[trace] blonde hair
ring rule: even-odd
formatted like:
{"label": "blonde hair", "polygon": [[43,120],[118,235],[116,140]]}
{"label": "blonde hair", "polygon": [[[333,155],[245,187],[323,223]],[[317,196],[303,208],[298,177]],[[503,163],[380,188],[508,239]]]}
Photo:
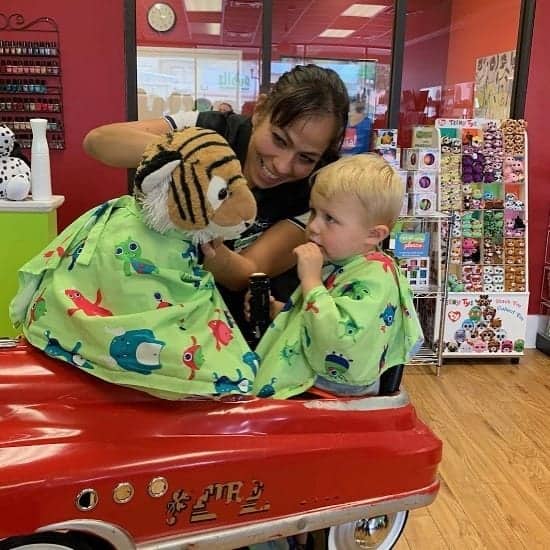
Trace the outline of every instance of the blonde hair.
{"label": "blonde hair", "polygon": [[379,155],[375,153],[365,153],[342,158],[318,170],[311,178],[315,191],[328,200],[338,193],[346,193],[355,195],[364,209],[367,223],[373,225],[384,224],[391,230],[400,212],[404,197],[404,188],[401,178],[394,169]]}

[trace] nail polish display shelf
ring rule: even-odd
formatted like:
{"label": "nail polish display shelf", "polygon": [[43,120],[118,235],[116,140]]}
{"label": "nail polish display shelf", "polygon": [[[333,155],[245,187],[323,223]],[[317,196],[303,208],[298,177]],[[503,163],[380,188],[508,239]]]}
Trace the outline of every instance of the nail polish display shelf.
{"label": "nail polish display shelf", "polygon": [[14,131],[18,143],[24,148],[30,147],[32,135],[21,121],[25,122],[28,118],[37,117],[47,118],[49,122],[47,137],[50,149],[65,149],[63,110],[63,93],[62,82],[60,37],[57,22],[49,17],[41,17],[27,22],[22,14],[6,14],[0,12],[0,107],[0,123],[8,126]]}

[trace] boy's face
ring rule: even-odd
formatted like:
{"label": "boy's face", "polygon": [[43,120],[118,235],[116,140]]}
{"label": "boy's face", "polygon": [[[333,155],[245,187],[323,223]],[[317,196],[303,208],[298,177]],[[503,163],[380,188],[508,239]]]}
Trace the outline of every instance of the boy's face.
{"label": "boy's face", "polygon": [[310,200],[311,213],[307,228],[307,238],[319,246],[326,260],[337,261],[356,255],[366,253],[379,243],[387,234],[388,229],[384,226],[369,226],[366,218],[364,209],[355,196],[341,192],[337,193],[328,199],[317,193],[313,187]]}

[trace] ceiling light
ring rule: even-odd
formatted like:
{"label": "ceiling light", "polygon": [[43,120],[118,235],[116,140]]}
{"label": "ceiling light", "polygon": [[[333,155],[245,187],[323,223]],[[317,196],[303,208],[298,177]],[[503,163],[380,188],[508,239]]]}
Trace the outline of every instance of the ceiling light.
{"label": "ceiling light", "polygon": [[353,4],[342,13],[341,12],[341,16],[358,17],[375,17],[379,13],[387,8],[387,5],[362,4]]}
{"label": "ceiling light", "polygon": [[341,29],[326,29],[321,33],[317,36],[328,38],[328,37],[333,38],[343,38],[347,37],[355,32],[355,30]]}
{"label": "ceiling light", "polygon": [[185,7],[187,11],[220,12],[222,11],[222,0],[184,0]]}
{"label": "ceiling light", "polygon": [[219,35],[221,31],[221,23],[191,23],[191,27],[193,34]]}

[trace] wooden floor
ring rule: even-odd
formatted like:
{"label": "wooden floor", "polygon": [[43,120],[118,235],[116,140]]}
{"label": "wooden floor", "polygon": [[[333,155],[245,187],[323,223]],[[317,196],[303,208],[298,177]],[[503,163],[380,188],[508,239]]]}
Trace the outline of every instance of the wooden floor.
{"label": "wooden floor", "polygon": [[442,549],[479,550],[550,549],[550,358],[535,350],[527,350],[518,366],[504,360],[445,363],[438,378],[429,367],[409,367],[406,372],[404,384],[419,415],[443,441],[443,459],[440,469],[441,489],[435,502],[429,507],[412,511],[403,535],[394,550],[437,550]]}

